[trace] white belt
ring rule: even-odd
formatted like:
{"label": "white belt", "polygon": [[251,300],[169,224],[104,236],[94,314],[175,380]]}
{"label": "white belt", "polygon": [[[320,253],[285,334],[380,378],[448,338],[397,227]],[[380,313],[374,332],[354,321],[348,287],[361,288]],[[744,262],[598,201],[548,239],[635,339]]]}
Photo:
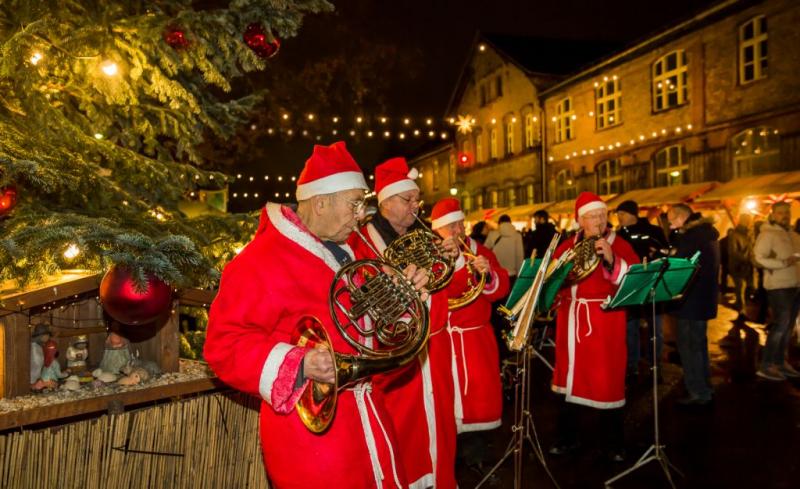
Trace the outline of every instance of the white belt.
{"label": "white belt", "polygon": [[[460,343],[462,363],[462,369],[464,373],[464,395],[466,396],[468,392],[468,375],[467,364],[464,345],[463,333],[466,332],[480,329],[485,326],[480,326],[465,328],[454,326],[448,326],[447,330],[451,333],[457,333],[462,335]],[[451,345],[452,343],[452,335],[451,337]]]}
{"label": "white belt", "polygon": [[402,487],[397,472],[393,449],[385,428],[378,414],[371,396],[372,386],[370,382],[362,382],[347,389],[353,391],[360,416],[376,482],[376,487],[381,488],[383,487],[384,476],[378,455],[374,434],[369,419],[369,415],[367,405],[368,404],[381,430],[390,454],[394,481],[398,488]]}
{"label": "white belt", "polygon": [[574,310],[574,314],[576,327],[576,340],[579,344],[581,337],[579,333],[580,323],[580,307],[582,306],[585,308],[588,325],[588,331],[585,336],[587,337],[591,335],[593,330],[589,305],[589,303],[601,303],[605,302],[605,299],[592,299],[578,298],[574,299],[570,298],[571,302],[570,309]]}

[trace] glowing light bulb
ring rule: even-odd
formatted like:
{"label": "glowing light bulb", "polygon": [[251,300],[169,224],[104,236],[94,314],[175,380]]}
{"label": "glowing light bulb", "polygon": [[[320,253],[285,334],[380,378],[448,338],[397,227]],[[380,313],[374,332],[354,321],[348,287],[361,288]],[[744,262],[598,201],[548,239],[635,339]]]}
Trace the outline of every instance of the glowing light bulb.
{"label": "glowing light bulb", "polygon": [[453,187],[451,188],[450,189],[450,195],[452,196],[456,196],[458,192],[457,188]]}
{"label": "glowing light bulb", "polygon": [[744,204],[746,209],[750,211],[754,211],[757,207],[757,203],[754,199],[750,199],[744,202]]}
{"label": "glowing light bulb", "polygon": [[284,120],[288,120],[289,119],[289,115],[288,113],[284,113],[282,116],[283,121]]}
{"label": "glowing light bulb", "polygon": [[65,258],[70,260],[75,258],[76,257],[80,254],[80,250],[78,246],[75,244],[70,244],[64,252],[63,255]]}
{"label": "glowing light bulb", "polygon": [[312,113],[311,113],[307,115],[307,117],[309,121],[313,121],[315,117],[316,116]]}
{"label": "glowing light bulb", "polygon": [[249,179],[250,182],[254,181],[254,177],[252,176],[250,176]]}
{"label": "glowing light bulb", "polygon": [[334,116],[332,120],[333,120],[333,123],[338,123],[339,119],[339,117],[338,116]]}
{"label": "glowing light bulb", "polygon": [[359,116],[359,117],[356,118],[356,122],[358,123],[362,123],[363,119],[363,118]]}
{"label": "glowing light bulb", "polygon": [[278,176],[277,180],[280,181],[282,181],[283,177],[282,179],[282,176]]}
{"label": "glowing light bulb", "polygon": [[448,136],[446,132],[442,132],[440,136],[442,140],[443,139],[447,139]]}
{"label": "glowing light bulb", "polygon": [[480,44],[479,47],[479,51],[481,52],[485,52],[486,48],[487,47],[483,44]]}
{"label": "glowing light bulb", "polygon": [[94,136],[95,139],[100,140],[104,137],[102,133],[95,133]]}
{"label": "glowing light bulb", "polygon": [[408,125],[410,124],[410,120],[409,118],[405,118],[403,121],[404,125]]}
{"label": "glowing light bulb", "polygon": [[118,72],[118,65],[112,61],[105,61],[101,67],[101,69],[105,75],[110,76],[115,76]]}
{"label": "glowing light bulb", "polygon": [[29,59],[30,63],[33,65],[37,65],[39,61],[43,58],[43,55],[37,51],[33,53]]}
{"label": "glowing light bulb", "polygon": [[428,125],[432,125],[432,121],[433,122],[431,118],[429,118],[425,120],[427,126]]}

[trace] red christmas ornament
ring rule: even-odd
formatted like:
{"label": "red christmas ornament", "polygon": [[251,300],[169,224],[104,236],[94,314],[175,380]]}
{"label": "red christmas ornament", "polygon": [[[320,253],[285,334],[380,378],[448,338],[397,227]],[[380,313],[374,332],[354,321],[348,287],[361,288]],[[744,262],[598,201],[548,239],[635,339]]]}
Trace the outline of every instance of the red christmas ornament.
{"label": "red christmas ornament", "polygon": [[248,25],[243,35],[244,42],[261,58],[270,58],[277,54],[280,47],[280,39],[272,35],[265,32],[263,26],[259,23],[253,23]]}
{"label": "red christmas ornament", "polygon": [[184,30],[176,26],[170,26],[165,29],[163,35],[164,39],[167,44],[173,48],[177,50],[185,48],[189,46],[189,41]]}
{"label": "red christmas ornament", "polygon": [[3,216],[9,213],[15,206],[17,202],[17,189],[13,186],[9,186],[4,188],[0,188],[0,216]]}
{"label": "red christmas ornament", "polygon": [[172,301],[172,290],[170,286],[153,276],[149,276],[146,291],[141,293],[137,291],[129,270],[119,266],[113,266],[105,275],[102,280],[99,291],[100,300],[104,310],[113,318],[121,323],[129,325],[137,325],[151,322],[168,310]]}

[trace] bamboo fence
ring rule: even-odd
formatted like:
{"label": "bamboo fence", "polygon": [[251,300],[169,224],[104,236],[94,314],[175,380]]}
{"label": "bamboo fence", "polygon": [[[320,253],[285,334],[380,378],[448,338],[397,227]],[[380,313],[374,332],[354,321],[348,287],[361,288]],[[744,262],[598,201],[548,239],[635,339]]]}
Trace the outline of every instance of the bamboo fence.
{"label": "bamboo fence", "polygon": [[0,488],[38,489],[61,488],[89,489],[144,488],[150,489],[201,488],[268,488],[258,440],[258,399],[239,393],[215,393],[114,415],[105,415],[98,418],[35,431],[19,431],[0,436]]}

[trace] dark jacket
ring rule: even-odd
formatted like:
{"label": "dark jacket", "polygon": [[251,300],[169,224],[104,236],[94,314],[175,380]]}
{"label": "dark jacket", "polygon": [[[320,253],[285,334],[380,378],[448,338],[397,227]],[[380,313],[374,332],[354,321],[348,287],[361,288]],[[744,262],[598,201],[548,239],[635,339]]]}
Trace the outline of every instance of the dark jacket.
{"label": "dark jacket", "polygon": [[528,234],[528,240],[525,241],[525,257],[529,257],[534,249],[536,250],[536,257],[540,258],[543,257],[553,237],[556,233],[556,229],[554,224],[550,222],[544,222],[546,223],[536,225],[536,229]]}
{"label": "dark jacket", "polygon": [[728,240],[728,267],[730,275],[735,278],[747,278],[752,277],[753,269],[752,271],[753,249],[754,239],[747,227],[738,224]]}
{"label": "dark jacket", "polygon": [[618,234],[631,244],[634,250],[642,261],[646,258],[650,261],[662,255],[661,250],[668,248],[667,240],[663,230],[659,227],[651,224],[646,218],[639,218],[637,222],[633,225],[620,227]]}
{"label": "dark jacket", "polygon": [[671,236],[674,257],[689,258],[699,251],[698,270],[684,293],[683,300],[671,303],[668,308],[668,312],[681,319],[700,320],[708,320],[717,317],[718,289],[718,278],[720,262],[719,235],[718,231],[714,228],[710,219],[703,218],[699,213],[693,213],[686,222],[683,227]]}

